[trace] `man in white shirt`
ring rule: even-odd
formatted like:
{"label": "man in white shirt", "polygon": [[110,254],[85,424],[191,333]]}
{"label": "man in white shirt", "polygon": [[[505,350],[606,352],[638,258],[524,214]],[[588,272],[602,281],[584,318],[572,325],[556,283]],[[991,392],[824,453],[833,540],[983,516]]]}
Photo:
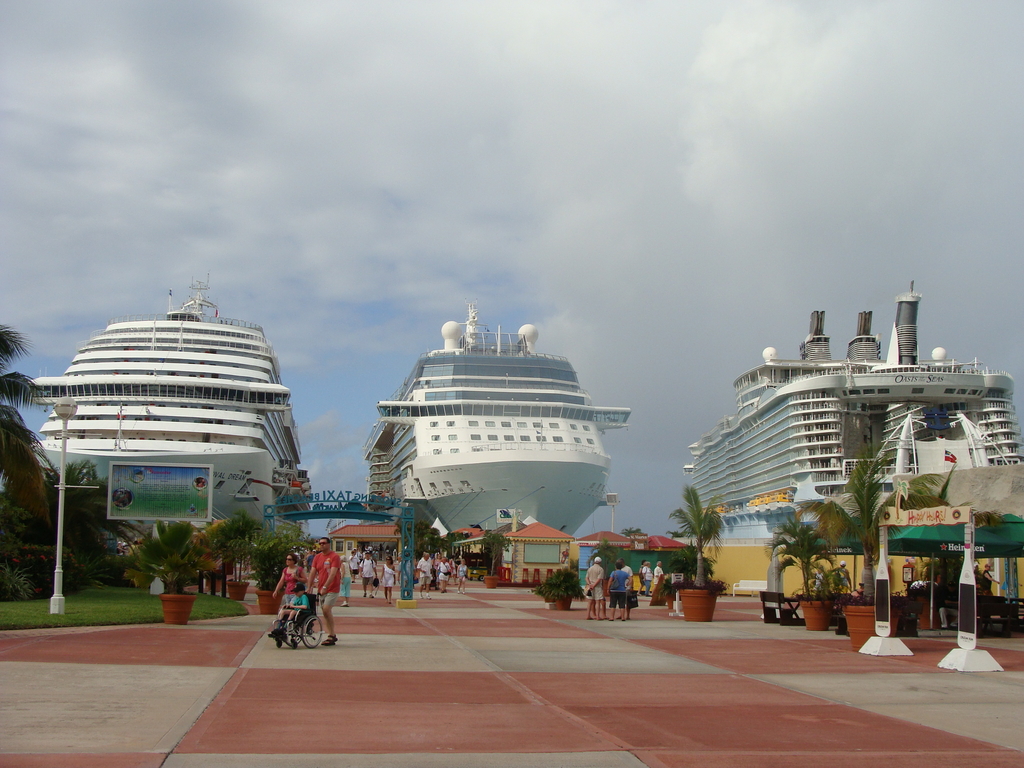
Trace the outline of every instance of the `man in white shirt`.
{"label": "man in white shirt", "polygon": [[595,557],[593,563],[587,571],[585,588],[587,593],[588,607],[588,620],[603,620],[607,619],[604,591],[605,572],[602,566],[600,557]]}
{"label": "man in white shirt", "polygon": [[417,563],[417,568],[421,598],[430,599],[429,589],[432,576],[432,562],[428,554],[424,552],[421,558]]}
{"label": "man in white shirt", "polygon": [[360,575],[362,579],[362,584],[364,592],[364,598],[368,597],[367,590],[372,588],[372,583],[376,575],[376,563],[373,559],[371,554],[367,553],[363,558],[360,567]]}

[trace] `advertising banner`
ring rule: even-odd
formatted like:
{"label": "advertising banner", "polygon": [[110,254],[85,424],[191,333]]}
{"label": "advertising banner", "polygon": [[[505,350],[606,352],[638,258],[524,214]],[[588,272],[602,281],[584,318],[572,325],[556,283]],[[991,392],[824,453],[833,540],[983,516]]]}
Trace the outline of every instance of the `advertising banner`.
{"label": "advertising banner", "polygon": [[213,515],[211,480],[213,465],[135,464],[111,462],[109,471],[107,519],[133,520],[210,521]]}
{"label": "advertising banner", "polygon": [[884,515],[884,524],[892,526],[921,526],[954,525],[966,524],[970,518],[972,508],[968,506],[940,506],[920,509],[905,509],[893,507],[886,508]]}

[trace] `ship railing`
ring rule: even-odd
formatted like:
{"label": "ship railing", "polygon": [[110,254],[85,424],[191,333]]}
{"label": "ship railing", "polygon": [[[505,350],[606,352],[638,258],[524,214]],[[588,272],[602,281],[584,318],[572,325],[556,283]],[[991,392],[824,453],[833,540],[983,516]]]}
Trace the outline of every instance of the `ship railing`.
{"label": "ship railing", "polygon": [[488,443],[471,446],[471,452],[518,451],[522,450],[535,452],[540,451],[566,451],[595,454],[602,454],[603,452],[595,446],[581,445],[573,443],[553,443],[527,444],[509,442],[505,443]]}
{"label": "ship railing", "polygon": [[482,349],[475,346],[470,350],[459,349],[457,350],[431,350],[424,353],[420,357],[432,357],[442,355],[461,354],[493,356],[494,357],[515,357],[547,359],[568,362],[568,357],[533,352],[533,353],[514,351],[504,347],[500,352],[495,349]]}
{"label": "ship railing", "polygon": [[[108,325],[127,322],[148,321],[166,321],[179,322],[168,317],[168,314],[182,314],[175,312],[169,313],[128,315],[116,317],[108,320]],[[197,316],[195,322],[214,323],[258,330],[262,333],[264,329],[260,325],[246,321],[231,318],[221,317]]]}
{"label": "ship railing", "polygon": [[[932,365],[928,364],[887,366],[856,373],[856,375],[872,374],[921,373],[975,374],[994,375],[1009,375],[1006,371],[989,368],[978,363],[957,363],[946,365]],[[828,369],[830,370],[817,371],[792,377],[784,384],[789,384],[829,376],[845,375],[846,371],[839,369]]]}

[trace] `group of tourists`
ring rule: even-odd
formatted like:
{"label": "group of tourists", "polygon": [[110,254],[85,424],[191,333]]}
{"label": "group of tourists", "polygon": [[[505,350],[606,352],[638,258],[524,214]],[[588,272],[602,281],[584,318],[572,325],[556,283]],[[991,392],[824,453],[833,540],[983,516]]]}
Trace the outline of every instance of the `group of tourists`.
{"label": "group of tourists", "polygon": [[[606,576],[601,557],[597,556],[587,571],[585,587],[588,604],[587,620],[630,620],[630,611],[638,605],[638,595],[650,596],[653,590],[664,578],[664,571],[660,560],[652,570],[649,561],[643,561],[640,568],[640,591],[633,590],[634,572],[621,558],[617,560],[611,573]],[[612,616],[607,615],[610,606]]]}
{"label": "group of tourists", "polygon": [[424,552],[416,565],[416,575],[420,596],[425,599],[432,599],[429,593],[432,586],[442,593],[447,593],[449,584],[454,581],[458,594],[466,594],[466,583],[468,579],[468,566],[464,559],[453,559],[436,552],[432,557],[429,552]]}

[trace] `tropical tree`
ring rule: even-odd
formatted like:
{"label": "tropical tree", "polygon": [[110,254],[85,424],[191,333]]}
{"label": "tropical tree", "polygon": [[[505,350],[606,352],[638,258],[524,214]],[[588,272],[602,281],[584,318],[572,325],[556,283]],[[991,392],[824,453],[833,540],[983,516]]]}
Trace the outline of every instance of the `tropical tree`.
{"label": "tropical tree", "polygon": [[46,497],[43,473],[45,458],[35,434],[25,424],[17,408],[32,405],[35,388],[30,377],[9,369],[14,360],[26,354],[29,348],[27,338],[9,326],[0,325],[0,484],[15,504],[42,517],[46,516]]}
{"label": "tropical tree", "polygon": [[694,582],[697,587],[704,587],[706,578],[705,567],[705,548],[717,549],[721,545],[723,526],[722,514],[718,508],[720,500],[717,496],[704,505],[696,488],[690,484],[683,487],[684,506],[673,511],[669,517],[679,525],[679,530],[672,535],[691,539],[696,552],[697,566]]}
{"label": "tropical tree", "polygon": [[[874,597],[874,571],[879,555],[879,528],[884,520],[885,508],[896,503],[893,494],[886,491],[884,487],[892,451],[870,447],[863,452],[854,467],[842,493],[834,499],[810,502],[801,505],[800,512],[810,513],[816,519],[818,534],[833,547],[845,536],[855,539],[863,547],[864,563],[861,579],[867,596]],[[909,483],[909,493],[901,503],[906,508],[917,508],[941,505],[945,502],[937,496],[942,482],[940,476],[928,474],[912,478]]]}
{"label": "tropical tree", "polygon": [[491,576],[497,575],[498,569],[501,565],[504,553],[510,543],[509,539],[503,534],[496,530],[489,530],[483,536],[481,542],[482,550],[486,554],[490,561],[490,567],[489,572]]}
{"label": "tropical tree", "polygon": [[642,529],[637,527],[628,527],[621,530],[621,535],[626,537],[641,536],[646,535]]}
{"label": "tropical tree", "polygon": [[778,527],[767,547],[769,555],[778,555],[780,568],[784,569],[796,565],[800,570],[802,582],[802,594],[808,596],[812,594],[812,575],[815,570],[833,562],[828,543],[823,539],[815,526],[805,524],[795,517]]}
{"label": "tropical tree", "polygon": [[209,558],[209,552],[189,522],[165,523],[159,520],[155,525],[154,535],[143,542],[137,549],[136,565],[126,571],[126,576],[139,587],[147,587],[157,578],[161,579],[166,594],[184,594],[185,588],[196,581],[200,570],[213,570],[216,564]]}

